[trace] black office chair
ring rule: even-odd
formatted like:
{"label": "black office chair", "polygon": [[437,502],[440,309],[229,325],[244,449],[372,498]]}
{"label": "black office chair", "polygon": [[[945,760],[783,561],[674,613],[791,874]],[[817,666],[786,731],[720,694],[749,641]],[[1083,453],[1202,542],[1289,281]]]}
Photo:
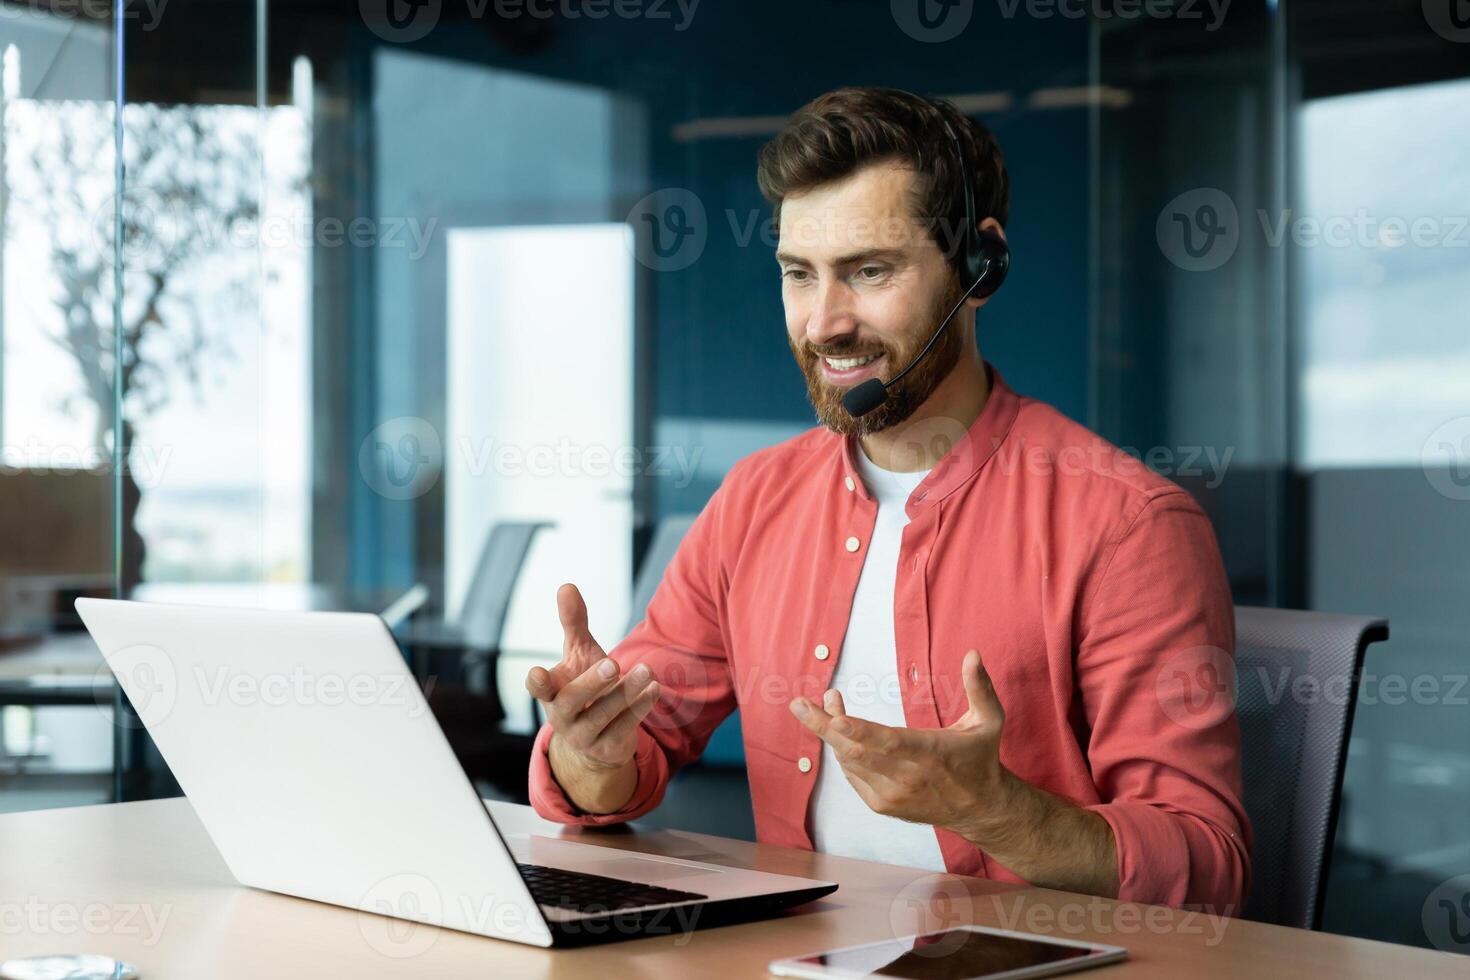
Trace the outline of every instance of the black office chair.
{"label": "black office chair", "polygon": [[644,617],[646,609],[662,579],[664,572],[696,518],[697,514],[676,514],[663,518],[656,528],[635,578],[627,632],[631,631]]}
{"label": "black office chair", "polygon": [[410,653],[416,674],[462,680],[466,688],[482,695],[496,692],[495,667],[513,592],[536,534],[551,522],[499,522],[489,532],[457,618],[434,621],[413,620],[397,633],[400,645]]}
{"label": "black office chair", "polygon": [[498,658],[511,599],[535,536],[551,522],[497,522],[487,538],[458,616],[452,620],[412,621],[396,633],[399,643],[425,690],[431,709],[471,780],[490,786],[503,799],[527,803],[526,782],[533,737],[503,730],[505,715],[496,677]]}
{"label": "black office chair", "polygon": [[1320,928],[1328,866],[1336,825],[1350,729],[1366,647],[1389,637],[1386,619],[1290,610],[1236,607],[1236,704],[1242,732],[1244,803],[1253,827],[1252,881],[1242,918],[1306,929]]}

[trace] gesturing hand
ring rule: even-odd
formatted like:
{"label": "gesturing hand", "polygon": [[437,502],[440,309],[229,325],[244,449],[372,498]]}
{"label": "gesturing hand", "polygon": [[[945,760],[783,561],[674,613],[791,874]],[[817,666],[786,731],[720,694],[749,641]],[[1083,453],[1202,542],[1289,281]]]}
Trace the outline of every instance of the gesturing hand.
{"label": "gesturing hand", "polygon": [[660,688],[646,665],[638,665],[625,677],[619,679],[619,664],[607,655],[588,630],[586,605],[576,586],[566,583],[557,591],[558,614],[564,630],[563,660],[550,670],[534,666],[527,675],[526,689],[543,704],[556,738],[588,769],[619,769],[631,761],[636,751],[638,726],[657,702]]}
{"label": "gesturing hand", "polygon": [[993,815],[1002,812],[1013,779],[1000,763],[999,748],[1005,714],[976,650],[966,653],[961,670],[969,708],[954,724],[942,729],[893,728],[847,715],[840,692],[827,690],[822,708],[803,697],[792,700],[790,708],[803,724],[831,747],[847,779],[867,805],[879,814],[944,827],[973,838]]}

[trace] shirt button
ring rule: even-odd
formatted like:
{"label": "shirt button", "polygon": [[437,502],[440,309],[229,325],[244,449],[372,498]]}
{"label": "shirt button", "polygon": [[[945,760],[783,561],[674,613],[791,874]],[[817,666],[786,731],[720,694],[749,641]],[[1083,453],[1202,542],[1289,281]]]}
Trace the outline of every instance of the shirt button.
{"label": "shirt button", "polygon": [[810,758],[803,756],[798,760],[797,765],[798,769],[803,773],[811,772],[812,764]]}
{"label": "shirt button", "polygon": [[830,655],[830,648],[825,644],[818,644],[815,648],[814,653],[815,657],[819,660],[825,661]]}
{"label": "shirt button", "polygon": [[845,477],[845,485],[847,490],[851,492],[855,490],[855,482],[852,477]]}
{"label": "shirt button", "polygon": [[845,543],[845,547],[848,552],[856,552],[860,546],[859,538],[850,536],[847,539]]}
{"label": "shirt button", "polygon": [[917,683],[918,679],[918,672],[915,664],[911,664],[909,670],[909,678],[912,683]]}

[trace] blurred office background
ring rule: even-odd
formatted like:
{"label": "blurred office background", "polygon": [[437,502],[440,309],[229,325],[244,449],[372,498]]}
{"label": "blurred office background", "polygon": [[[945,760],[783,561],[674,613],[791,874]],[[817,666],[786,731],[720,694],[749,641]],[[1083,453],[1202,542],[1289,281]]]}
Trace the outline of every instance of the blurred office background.
{"label": "blurred office background", "polygon": [[[948,97],[997,131],[1012,174],[1013,275],[980,319],[980,348],[1014,386],[1087,424],[1197,493],[1214,520],[1238,603],[1385,615],[1393,639],[1371,649],[1359,697],[1328,891],[1326,929],[1424,945],[1421,906],[1436,885],[1470,870],[1470,302],[1470,18],[1455,0],[1236,0],[1232,3],[790,2],[467,3],[462,0],[3,0],[0,4],[0,446],[0,810],[69,805],[178,792],[70,610],[77,594],[382,611],[422,676],[440,679],[434,707],[484,792],[515,798],[532,718],[520,685],[527,667],[559,656],[554,586],[576,580],[589,601],[593,631],[609,648],[640,615],[638,590],[681,516],[697,512],[736,458],[810,427],[813,418],[785,343],[769,213],[754,185],[755,153],[791,110],[843,84],[890,85]],[[737,718],[718,733],[705,764],[681,776],[657,822],[736,835],[751,835]]]}

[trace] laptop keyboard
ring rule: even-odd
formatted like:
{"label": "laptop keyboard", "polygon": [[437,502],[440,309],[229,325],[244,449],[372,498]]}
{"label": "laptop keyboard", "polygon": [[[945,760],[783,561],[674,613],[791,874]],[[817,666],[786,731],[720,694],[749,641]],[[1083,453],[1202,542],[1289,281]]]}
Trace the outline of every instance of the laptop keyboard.
{"label": "laptop keyboard", "polygon": [[538,904],[580,912],[595,913],[689,901],[705,900],[709,896],[624,880],[536,865],[518,863],[518,867],[531,894]]}

